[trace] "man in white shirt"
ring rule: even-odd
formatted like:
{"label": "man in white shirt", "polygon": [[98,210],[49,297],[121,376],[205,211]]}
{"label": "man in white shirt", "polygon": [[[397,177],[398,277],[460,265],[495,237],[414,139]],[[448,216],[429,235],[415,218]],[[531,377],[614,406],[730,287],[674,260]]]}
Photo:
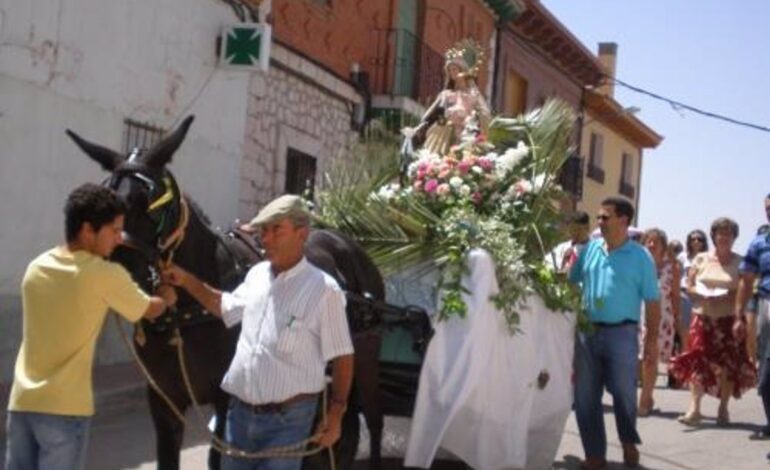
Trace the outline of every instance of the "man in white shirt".
{"label": "man in white shirt", "polygon": [[[325,388],[325,365],[333,359],[331,395],[325,421],[320,424],[314,440],[324,448],[333,445],[341,436],[341,425],[353,376],[353,349],[345,313],[345,296],[334,279],[308,262],[302,253],[309,233],[309,215],[301,198],[285,194],[265,206],[247,226],[259,232],[267,260],[252,267],[242,284],[231,293],[218,291],[175,265],[163,273],[166,280],[185,289],[209,311],[219,315],[228,327],[241,323],[242,327],[234,358],[222,382],[222,388],[232,396],[225,429],[225,439],[233,448],[253,452],[294,444],[310,435],[320,392]],[[223,458],[223,469],[300,469],[300,458],[252,459],[227,456]]]}
{"label": "man in white shirt", "polygon": [[570,267],[577,259],[580,253],[589,240],[590,228],[590,217],[586,212],[580,211],[576,211],[568,217],[568,224],[567,228],[569,239],[556,246],[546,258],[546,262],[551,265],[554,271],[562,273],[567,273]]}

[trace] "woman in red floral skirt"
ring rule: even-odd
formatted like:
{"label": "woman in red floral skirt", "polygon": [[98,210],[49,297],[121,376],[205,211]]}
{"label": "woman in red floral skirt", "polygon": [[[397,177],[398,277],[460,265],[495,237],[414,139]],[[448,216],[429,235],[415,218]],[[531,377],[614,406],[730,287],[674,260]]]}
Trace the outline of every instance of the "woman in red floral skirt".
{"label": "woman in red floral skirt", "polygon": [[720,399],[717,420],[717,425],[724,426],[729,424],[728,402],[731,395],[737,398],[756,383],[756,372],[746,353],[745,340],[736,340],[732,332],[734,321],[733,310],[739,277],[738,268],[742,257],[731,250],[739,231],[737,223],[728,218],[718,218],[712,224],[710,234],[715,250],[698,254],[694,259],[688,273],[688,292],[693,302],[693,318],[690,330],[690,344],[686,352],[672,359],[672,372],[678,380],[690,384],[691,402],[687,413],[678,418],[679,422],[689,425],[698,425],[701,420],[700,404],[704,392]]}

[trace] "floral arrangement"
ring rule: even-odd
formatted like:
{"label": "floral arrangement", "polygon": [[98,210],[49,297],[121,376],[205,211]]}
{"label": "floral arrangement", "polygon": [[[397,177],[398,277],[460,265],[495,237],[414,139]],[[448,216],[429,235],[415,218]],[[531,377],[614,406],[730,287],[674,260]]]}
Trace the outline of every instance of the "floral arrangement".
{"label": "floral arrangement", "polygon": [[558,202],[564,196],[555,179],[569,152],[569,138],[573,130],[574,117],[569,107],[561,101],[551,100],[540,109],[519,118],[494,118],[487,134],[468,134],[444,156],[422,150],[416,153],[400,183],[394,183],[395,175],[386,171],[360,178],[356,184],[330,181],[330,189],[319,196],[321,223],[348,233],[359,240],[385,274],[425,264],[442,269],[439,320],[467,313],[461,280],[466,270],[465,255],[471,249],[477,247],[487,250],[495,261],[500,292],[493,300],[505,316],[510,329],[515,331],[518,320],[517,310],[528,295],[539,294],[550,309],[578,311],[579,298],[575,290],[549,269],[545,255],[559,239],[558,227],[561,217]]}

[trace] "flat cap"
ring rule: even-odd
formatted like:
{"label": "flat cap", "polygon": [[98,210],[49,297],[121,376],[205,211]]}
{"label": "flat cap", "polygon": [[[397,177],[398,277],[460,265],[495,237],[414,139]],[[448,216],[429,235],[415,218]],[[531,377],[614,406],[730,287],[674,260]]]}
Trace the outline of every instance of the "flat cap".
{"label": "flat cap", "polygon": [[296,195],[286,194],[275,199],[263,207],[259,212],[244,228],[254,231],[258,230],[263,224],[274,222],[280,219],[288,217],[309,217],[309,213],[304,200],[300,197]]}

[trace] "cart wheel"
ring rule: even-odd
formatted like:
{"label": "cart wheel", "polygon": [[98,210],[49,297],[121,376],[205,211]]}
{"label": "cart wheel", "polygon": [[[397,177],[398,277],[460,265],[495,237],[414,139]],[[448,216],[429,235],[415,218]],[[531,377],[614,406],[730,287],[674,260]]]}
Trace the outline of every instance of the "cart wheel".
{"label": "cart wheel", "polygon": [[[341,470],[347,470],[352,468],[358,448],[360,436],[360,423],[358,413],[359,412],[352,407],[346,411],[346,413],[343,418],[342,427],[342,434],[339,441],[334,445],[333,450],[335,459],[336,469]],[[304,458],[302,468],[305,470],[331,470],[329,451],[325,450],[314,455]]]}

